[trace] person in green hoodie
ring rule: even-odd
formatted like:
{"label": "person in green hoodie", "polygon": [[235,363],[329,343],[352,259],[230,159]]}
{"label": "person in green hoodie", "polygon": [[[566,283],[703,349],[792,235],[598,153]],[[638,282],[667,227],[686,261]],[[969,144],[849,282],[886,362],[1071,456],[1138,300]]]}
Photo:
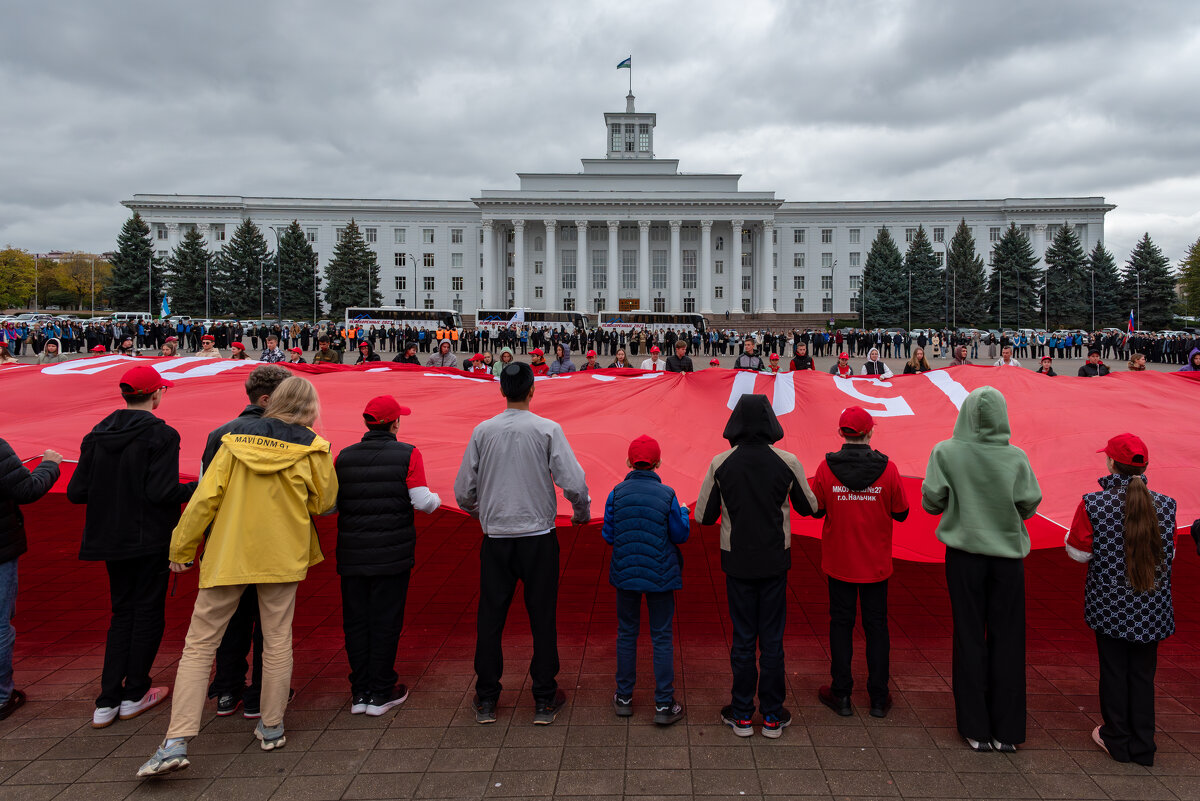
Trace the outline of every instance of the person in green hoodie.
{"label": "person in green hoodie", "polygon": [[1013,752],[1025,738],[1026,718],[1024,558],[1031,548],[1024,521],[1034,516],[1043,497],[1025,452],[1009,443],[1010,431],[1006,402],[999,390],[986,386],[972,391],[962,403],[951,439],[940,442],[932,449],[922,488],[922,506],[928,513],[942,515],[937,527],[937,538],[946,545],[946,575],[953,616],[953,688],[958,729],[973,750]]}
{"label": "person in green hoodie", "polygon": [[500,352],[499,356],[499,360],[494,363],[492,367],[492,372],[495,377],[499,378],[504,367],[513,361],[514,355],[512,349],[508,347],[503,347]]}

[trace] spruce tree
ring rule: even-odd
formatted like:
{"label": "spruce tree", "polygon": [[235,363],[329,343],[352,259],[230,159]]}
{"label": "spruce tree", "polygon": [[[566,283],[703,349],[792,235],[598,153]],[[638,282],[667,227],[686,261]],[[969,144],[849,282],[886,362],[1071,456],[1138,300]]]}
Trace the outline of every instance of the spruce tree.
{"label": "spruce tree", "polygon": [[1091,298],[1090,277],[1087,271],[1087,259],[1079,239],[1070,223],[1064,223],[1055,233],[1051,245],[1046,252],[1044,302],[1048,304],[1048,325],[1051,329],[1068,328],[1091,328]]}
{"label": "spruce tree", "polygon": [[283,316],[298,320],[308,320],[313,312],[316,289],[316,256],[297,220],[293,220],[280,236],[279,251]]}
{"label": "spruce tree", "polygon": [[162,262],[154,254],[154,246],[149,227],[137,211],[123,225],[117,241],[117,249],[111,261],[113,270],[109,286],[109,296],[117,310],[158,315],[164,286]]}
{"label": "spruce tree", "polygon": [[1115,327],[1126,331],[1130,308],[1124,303],[1123,290],[1114,257],[1104,246],[1102,242],[1098,241],[1088,257],[1089,281],[1088,293],[1089,309],[1094,292],[1095,316],[1095,324],[1097,328]]}
{"label": "spruce tree", "polygon": [[326,268],[324,297],[335,317],[343,314],[347,307],[375,307],[380,305],[382,298],[378,288],[378,267],[375,253],[366,244],[355,220],[351,219],[336,244],[333,256]]}
{"label": "spruce tree", "polygon": [[973,235],[963,217],[952,238],[947,255],[947,279],[951,284],[951,316],[954,323],[960,326],[980,326],[984,324],[987,316],[984,261],[977,253]]}
{"label": "spruce tree", "polygon": [[1174,290],[1175,280],[1170,271],[1169,261],[1158,246],[1153,243],[1147,231],[1134,248],[1125,266],[1123,283],[1127,297],[1134,298],[1135,316],[1140,306],[1140,316],[1134,323],[1142,330],[1156,330],[1171,327],[1176,299]]}
{"label": "spruce tree", "polygon": [[[190,229],[185,234],[181,243],[175,247],[167,262],[166,292],[171,298],[171,313],[198,316],[206,314],[206,280],[211,280],[212,254],[207,250],[203,236],[196,229]],[[212,308],[210,297],[209,310]]]}
{"label": "spruce tree", "polygon": [[880,229],[869,250],[864,267],[862,292],[865,314],[865,326],[871,328],[888,328],[906,325],[907,284],[903,269],[902,256],[888,229],[884,227]]}
{"label": "spruce tree", "polygon": [[1036,269],[1038,260],[1027,237],[1014,223],[1010,223],[992,252],[992,270],[988,278],[989,319],[999,328],[1031,327],[1039,321],[1039,299],[1041,284],[1041,271]]}
{"label": "spruce tree", "polygon": [[923,225],[918,228],[904,258],[904,268],[906,280],[911,280],[911,303],[913,326],[922,328],[940,327],[945,323],[946,297],[945,274],[938,262]]}
{"label": "spruce tree", "polygon": [[260,228],[248,218],[242,221],[224,246],[215,264],[217,276],[215,280],[218,303],[214,308],[214,314],[245,319],[249,317],[275,319],[275,308],[269,301],[275,301],[276,265]]}
{"label": "spruce tree", "polygon": [[1183,315],[1194,320],[1200,313],[1200,237],[1189,248],[1186,256],[1180,263],[1180,279],[1182,294]]}

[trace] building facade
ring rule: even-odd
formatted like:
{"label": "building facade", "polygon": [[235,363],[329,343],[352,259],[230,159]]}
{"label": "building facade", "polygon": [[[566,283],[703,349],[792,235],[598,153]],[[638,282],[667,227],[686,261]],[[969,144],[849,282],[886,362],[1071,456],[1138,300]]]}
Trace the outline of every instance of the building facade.
{"label": "building facade", "polygon": [[678,161],[654,157],[655,114],[636,111],[632,94],[623,113],[605,113],[606,158],[583,159],[580,173],[518,173],[518,189],[483,189],[477,198],[456,201],[341,199],[139,194],[122,204],[143,215],[164,258],[194,226],[215,250],[245,217],[267,230],[281,231],[293,220],[300,222],[324,269],[342,229],[353,218],[378,256],[378,282],[386,305],[453,309],[470,315],[477,308],[565,309],[586,311],[642,309],[673,312],[844,315],[858,313],[866,254],[879,230],[887,226],[902,249],[923,224],[941,260],[960,220],[966,219],[985,258],[1010,222],[1025,230],[1038,256],[1043,255],[1059,225],[1072,225],[1087,250],[1103,238],[1104,214],[1116,207],[1097,197],[924,201],[799,202],[781,200],[771,191],[742,191],[739,175],[679,173]]}

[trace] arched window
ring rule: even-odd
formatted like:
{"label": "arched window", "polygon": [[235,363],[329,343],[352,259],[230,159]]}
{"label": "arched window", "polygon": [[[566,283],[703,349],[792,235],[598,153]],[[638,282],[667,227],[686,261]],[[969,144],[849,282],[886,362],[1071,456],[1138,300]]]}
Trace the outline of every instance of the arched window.
{"label": "arched window", "polygon": [[539,252],[543,250],[543,238],[540,236],[536,236],[534,239],[534,250]]}

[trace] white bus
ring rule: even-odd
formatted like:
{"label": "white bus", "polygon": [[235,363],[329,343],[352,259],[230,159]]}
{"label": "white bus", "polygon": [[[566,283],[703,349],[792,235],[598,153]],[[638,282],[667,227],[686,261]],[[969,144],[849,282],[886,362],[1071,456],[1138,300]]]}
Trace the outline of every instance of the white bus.
{"label": "white bus", "polygon": [[533,328],[543,327],[557,330],[564,327],[568,332],[588,330],[588,316],[580,312],[561,310],[535,310],[523,308],[506,310],[494,309],[477,309],[475,315],[475,327],[494,331],[514,325],[527,325]]}
{"label": "white bus", "polygon": [[703,315],[696,313],[676,313],[635,310],[624,312],[603,311],[599,312],[599,327],[605,330],[625,333],[641,330],[660,332],[674,329],[675,333],[696,331],[703,335],[706,329],[706,320]]}
{"label": "white bus", "polygon": [[441,327],[459,329],[463,327],[461,315],[453,310],[439,309],[416,309],[394,306],[373,308],[351,307],[346,310],[345,323],[347,327],[395,326],[401,328],[408,326],[414,329],[434,331]]}

